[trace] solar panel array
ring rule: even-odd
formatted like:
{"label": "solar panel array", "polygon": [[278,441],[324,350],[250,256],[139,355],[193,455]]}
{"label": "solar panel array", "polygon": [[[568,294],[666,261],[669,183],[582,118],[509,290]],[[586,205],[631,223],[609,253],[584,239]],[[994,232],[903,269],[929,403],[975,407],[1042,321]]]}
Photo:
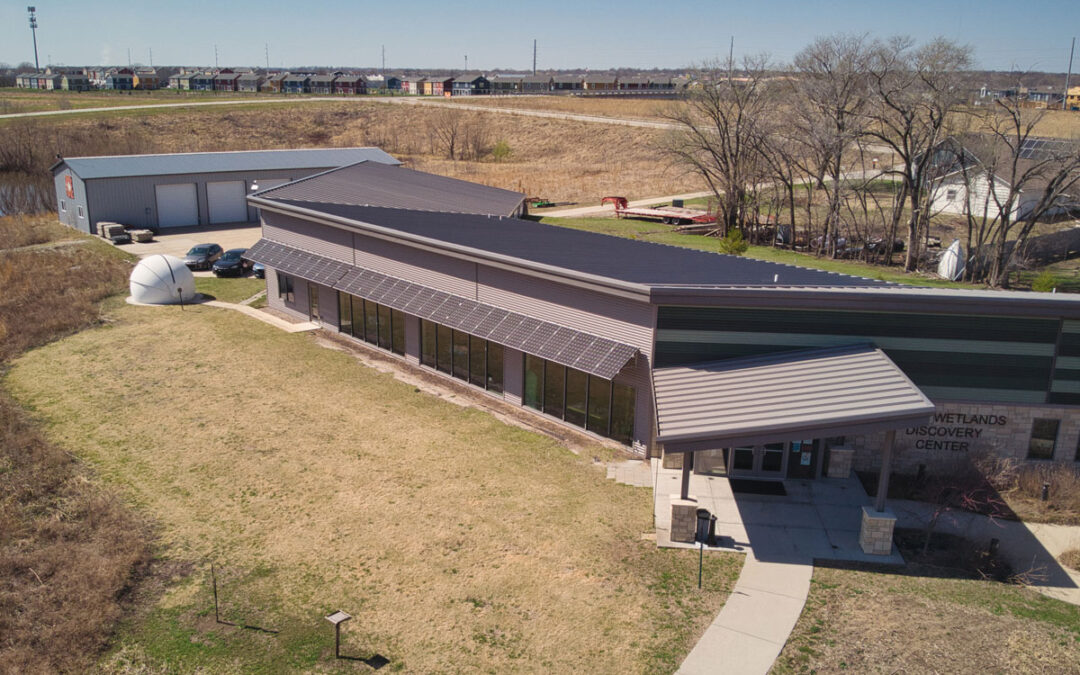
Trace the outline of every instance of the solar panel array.
{"label": "solar panel array", "polygon": [[247,251],[245,257],[273,269],[331,287],[410,314],[607,379],[612,379],[637,352],[635,347],[561,326],[362,268],[335,261],[281,244],[262,239]]}
{"label": "solar panel array", "polygon": [[1033,138],[1029,137],[1020,144],[1019,159],[1042,161],[1058,155],[1066,155],[1071,151],[1075,151],[1075,142],[1061,139],[1039,138]]}

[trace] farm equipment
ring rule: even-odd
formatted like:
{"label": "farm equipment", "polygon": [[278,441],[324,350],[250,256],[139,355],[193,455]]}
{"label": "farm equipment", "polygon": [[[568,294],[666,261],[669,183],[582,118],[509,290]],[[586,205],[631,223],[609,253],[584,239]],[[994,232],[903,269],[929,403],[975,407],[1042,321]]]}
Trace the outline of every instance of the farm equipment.
{"label": "farm equipment", "polygon": [[707,210],[694,209],[676,206],[640,207],[629,207],[627,198],[619,196],[609,196],[602,198],[601,205],[613,203],[617,217],[621,218],[658,219],[665,224],[680,225],[685,223],[706,224],[715,222],[716,214]]}
{"label": "farm equipment", "polygon": [[532,197],[527,200],[529,208],[546,208],[556,206],[556,203],[545,198],[537,197]]}

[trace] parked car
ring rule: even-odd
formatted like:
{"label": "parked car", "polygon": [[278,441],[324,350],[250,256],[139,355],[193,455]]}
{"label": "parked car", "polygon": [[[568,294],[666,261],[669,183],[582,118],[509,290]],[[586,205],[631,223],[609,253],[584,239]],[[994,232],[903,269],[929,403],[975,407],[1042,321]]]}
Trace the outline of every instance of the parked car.
{"label": "parked car", "polygon": [[261,263],[253,263],[252,269],[253,275],[257,278],[265,278],[265,266]]}
{"label": "parked car", "polygon": [[242,257],[246,252],[247,248],[238,248],[225,251],[217,261],[213,263],[212,270],[217,277],[226,276],[244,276],[252,266],[252,262]]}
{"label": "parked car", "polygon": [[217,244],[200,244],[191,248],[186,255],[184,261],[188,268],[194,270],[208,270],[212,268],[213,263],[221,257],[223,250],[221,246]]}

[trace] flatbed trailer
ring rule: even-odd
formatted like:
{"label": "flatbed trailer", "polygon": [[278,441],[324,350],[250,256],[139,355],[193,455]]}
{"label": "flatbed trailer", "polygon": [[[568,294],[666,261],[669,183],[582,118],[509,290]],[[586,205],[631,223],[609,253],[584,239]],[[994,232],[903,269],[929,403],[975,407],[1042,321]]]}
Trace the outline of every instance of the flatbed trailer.
{"label": "flatbed trailer", "polygon": [[679,225],[687,223],[705,224],[715,222],[716,214],[705,210],[668,206],[652,208],[646,207],[629,207],[626,197],[610,196],[603,198],[601,204],[612,203],[615,207],[615,212],[618,218],[634,218],[658,219],[667,224]]}

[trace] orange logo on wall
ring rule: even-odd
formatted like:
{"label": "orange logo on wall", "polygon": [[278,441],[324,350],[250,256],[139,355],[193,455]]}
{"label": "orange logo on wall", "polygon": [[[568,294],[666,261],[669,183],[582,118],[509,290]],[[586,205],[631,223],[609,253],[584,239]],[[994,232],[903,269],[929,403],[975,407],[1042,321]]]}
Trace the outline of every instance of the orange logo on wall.
{"label": "orange logo on wall", "polygon": [[69,175],[65,177],[66,194],[69,199],[74,199],[75,197],[72,177]]}

